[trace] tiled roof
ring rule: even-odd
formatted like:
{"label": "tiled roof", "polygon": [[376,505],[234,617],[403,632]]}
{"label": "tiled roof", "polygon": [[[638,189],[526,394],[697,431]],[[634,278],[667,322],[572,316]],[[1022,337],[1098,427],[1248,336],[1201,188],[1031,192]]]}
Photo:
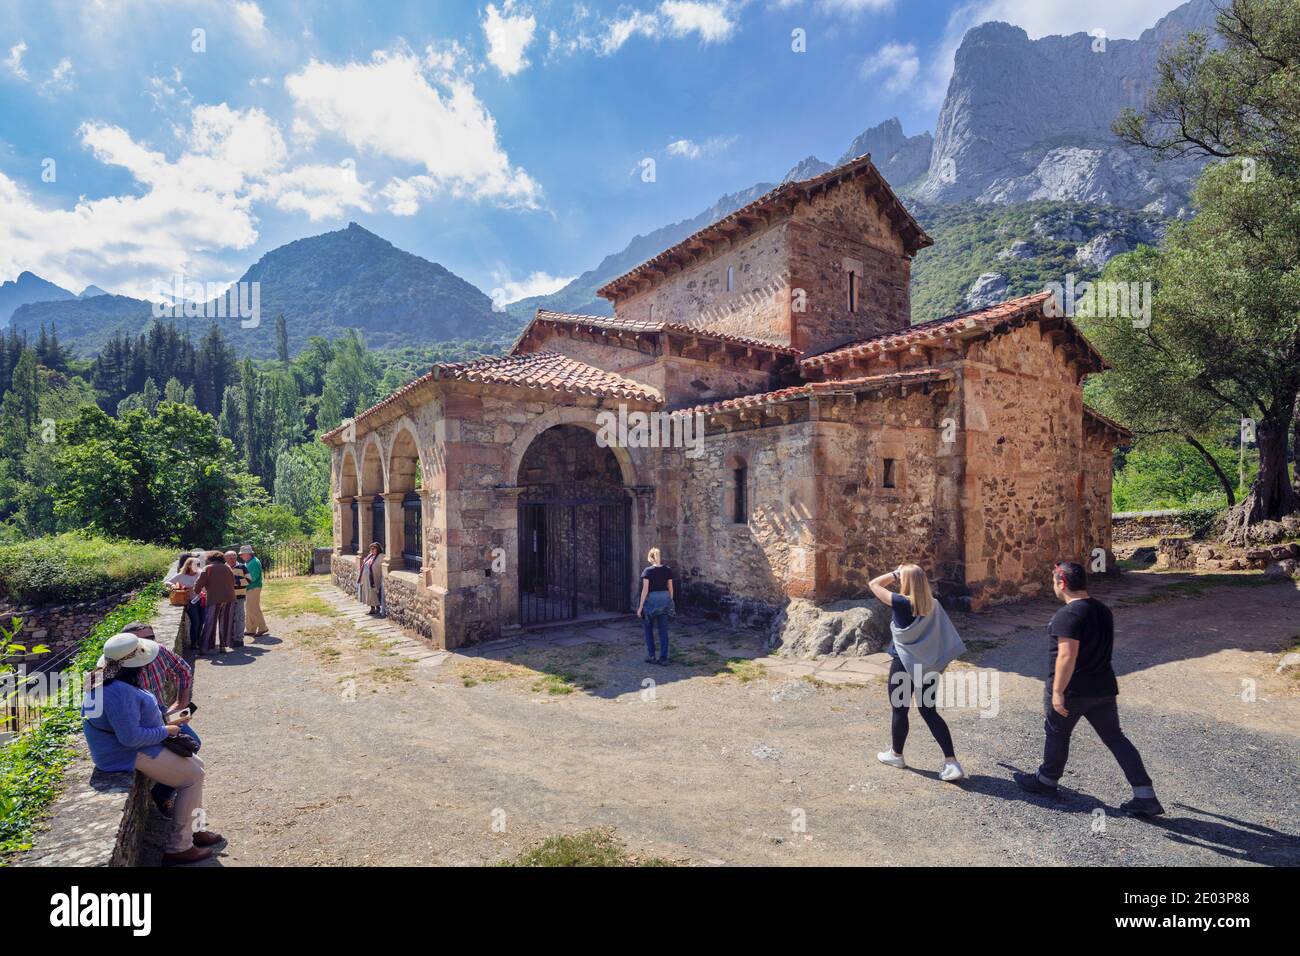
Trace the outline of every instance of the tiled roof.
{"label": "tiled roof", "polygon": [[462,363],[446,363],[435,365],[430,375],[437,380],[458,380],[488,384],[507,384],[575,394],[658,401],[661,397],[656,389],[623,376],[594,367],[558,353],[544,351],[491,358]]}
{"label": "tiled roof", "polygon": [[[1043,315],[1042,306],[1051,296],[1051,292],[1044,291],[1009,300],[987,308],[958,314],[914,325],[902,331],[882,334],[845,345],[823,353],[802,358],[800,364],[804,369],[819,368],[877,354],[936,343],[968,333],[988,331],[1004,322]],[[1075,330],[1099,369],[1107,367],[1101,356],[1088,344],[1082,334]]]}
{"label": "tiled roof", "polygon": [[783,183],[746,205],[723,217],[604,285],[596,293],[604,298],[614,298],[627,281],[657,269],[703,239],[727,232],[733,225],[762,217],[770,210],[791,199],[806,198],[818,188],[827,187],[864,171],[872,178],[875,189],[884,198],[884,208],[902,234],[909,254],[932,244],[931,240],[876,169],[869,154],[863,154],[817,176]]}
{"label": "tiled roof", "polygon": [[1085,404],[1083,408],[1085,419],[1091,418],[1094,422],[1102,427],[1113,431],[1119,434],[1121,438],[1127,441],[1132,438],[1132,432],[1120,423],[1105,416],[1096,410]]}
{"label": "tiled roof", "polygon": [[756,408],[804,398],[814,395],[832,393],[854,393],[897,386],[919,385],[949,380],[954,376],[951,370],[925,368],[861,377],[853,379],[822,382],[812,382],[768,392],[748,395],[678,410],[672,414],[686,415],[699,412],[706,414]]}
{"label": "tiled roof", "polygon": [[512,352],[520,345],[534,327],[540,323],[558,327],[587,329],[613,333],[652,334],[667,332],[691,335],[701,338],[764,350],[779,354],[797,356],[801,352],[794,347],[755,338],[730,334],[684,324],[640,319],[628,319],[615,316],[595,316],[554,312],[538,309],[534,318],[517,339]]}
{"label": "tiled roof", "polygon": [[[401,387],[379,402],[356,415],[353,422],[360,423],[426,383],[437,380],[457,380],[490,384],[504,384],[552,390],[564,393],[659,401],[661,397],[656,389],[611,372],[605,371],[553,352],[538,352],[500,357],[492,357],[461,363],[444,363],[436,365],[427,373]],[[326,439],[342,434],[346,423],[320,436]]]}

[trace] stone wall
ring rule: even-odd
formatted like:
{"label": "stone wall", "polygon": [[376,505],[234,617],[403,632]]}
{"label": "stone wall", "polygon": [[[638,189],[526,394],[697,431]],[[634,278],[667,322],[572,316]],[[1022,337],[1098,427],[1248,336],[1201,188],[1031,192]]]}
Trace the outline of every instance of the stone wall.
{"label": "stone wall", "polygon": [[[1053,350],[1032,324],[974,344],[962,366],[965,399],[963,435],[965,448],[964,524],[966,579],[976,604],[1040,594],[1048,586],[1050,569],[1056,558],[1087,555],[1089,547],[1082,518],[1082,499],[1086,483],[1081,390],[1070,367]],[[1109,514],[1109,501],[1100,511]]]}
{"label": "stone wall", "polygon": [[[881,333],[903,329],[910,325],[910,259],[905,255],[901,240],[873,198],[862,194],[862,186],[850,186],[819,195],[809,204],[800,204],[788,228],[790,286],[806,292],[806,311],[792,313],[793,345],[811,353]],[[848,271],[855,271],[858,291],[855,311],[849,309]]]}
{"label": "stone wall", "polygon": [[[723,248],[707,259],[689,267],[656,286],[616,301],[616,315],[625,319],[673,322],[785,344],[789,344],[789,281],[785,226],[780,223]],[[732,269],[732,290],[726,288],[728,267]]]}
{"label": "stone wall", "polygon": [[48,605],[24,609],[0,608],[0,626],[9,627],[14,618],[22,618],[22,629],[18,641],[29,646],[38,643],[48,644],[53,650],[77,643],[112,609],[130,598],[135,592],[125,592],[121,594],[89,602],[59,605]]}
{"label": "stone wall", "polygon": [[[33,849],[15,859],[17,866],[94,867],[139,865],[145,836],[153,811],[150,796],[152,781],[137,772],[106,773],[93,768],[83,734],[78,731],[71,743],[77,755],[64,771],[65,787],[52,806],[44,830],[36,835]],[[182,653],[187,629],[181,607],[171,607],[164,599],[159,605],[153,623],[156,636],[178,653]]]}
{"label": "stone wall", "polygon": [[1181,512],[1172,509],[1141,512],[1115,513],[1111,519],[1111,527],[1114,541],[1120,543],[1136,541],[1148,538],[1160,538],[1190,535],[1193,529],[1189,521],[1183,518]]}
{"label": "stone wall", "polygon": [[386,613],[389,619],[437,644],[443,631],[441,603],[430,590],[419,588],[419,576],[413,572],[393,571],[387,573],[383,580],[383,596]]}

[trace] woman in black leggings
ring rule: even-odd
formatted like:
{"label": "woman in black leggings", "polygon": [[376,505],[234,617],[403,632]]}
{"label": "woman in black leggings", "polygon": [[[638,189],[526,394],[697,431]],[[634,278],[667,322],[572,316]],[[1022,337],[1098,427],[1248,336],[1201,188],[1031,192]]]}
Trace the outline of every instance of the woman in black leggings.
{"label": "woman in black leggings", "polygon": [[[903,662],[893,640],[887,649],[892,658],[888,684],[891,713],[891,749],[877,754],[879,762],[895,768],[906,767],[903,752],[909,729],[909,707],[914,694],[920,715],[943,752],[944,763],[938,775],[946,782],[958,782],[966,776],[956,757],[951,732],[935,706],[942,669],[948,662],[944,657],[961,644],[942,609],[934,600],[924,571],[916,565],[903,565],[894,571],[875,578],[869,584],[874,595],[891,608],[893,617],[891,630],[902,639],[902,633],[929,623],[935,626],[932,641],[936,644],[942,643],[940,630],[945,627],[952,632],[947,641],[957,641],[939,656],[943,666],[927,667],[921,671],[921,686],[917,689],[915,676]],[[926,623],[920,619],[930,617],[936,619]],[[889,590],[890,584],[899,588],[897,592]]]}

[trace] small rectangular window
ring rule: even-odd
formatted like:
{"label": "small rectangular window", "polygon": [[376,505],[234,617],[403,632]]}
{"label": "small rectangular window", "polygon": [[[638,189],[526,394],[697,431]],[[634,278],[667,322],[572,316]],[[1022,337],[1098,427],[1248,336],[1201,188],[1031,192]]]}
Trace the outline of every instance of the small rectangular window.
{"label": "small rectangular window", "polygon": [[747,487],[747,467],[736,467],[733,472],[734,486],[733,503],[733,523],[740,524],[746,524],[748,520]]}
{"label": "small rectangular window", "polygon": [[889,458],[883,459],[883,468],[882,487],[891,489],[896,487],[895,480],[895,459]]}
{"label": "small rectangular window", "polygon": [[733,291],[734,287],[734,267],[728,265],[726,276],[726,291]]}
{"label": "small rectangular window", "polygon": [[848,274],[848,312],[856,312],[857,298],[857,274],[851,270]]}

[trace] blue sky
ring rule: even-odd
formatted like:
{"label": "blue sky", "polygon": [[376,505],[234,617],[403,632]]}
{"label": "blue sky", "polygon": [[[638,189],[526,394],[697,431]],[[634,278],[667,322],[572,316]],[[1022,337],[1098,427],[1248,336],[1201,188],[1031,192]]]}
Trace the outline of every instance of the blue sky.
{"label": "blue sky", "polygon": [[[934,127],[959,38],[969,26],[992,18],[1019,24],[1033,36],[1101,29],[1110,37],[1133,37],[1178,3],[1173,0],[998,0],[654,0],[579,4],[552,2],[273,2],[269,0],[80,0],[9,0],[0,5],[0,281],[29,269],[78,292],[86,283],[143,297],[178,272],[200,282],[231,282],[269,248],[357,221],[398,246],[441,263],[502,301],[551,290],[641,233],[699,212],[722,194],[778,177],[809,153],[832,163],[860,130],[896,115],[909,135]],[[806,53],[791,49],[795,29],[804,30]],[[646,159],[656,163],[653,183],[640,175]]]}

